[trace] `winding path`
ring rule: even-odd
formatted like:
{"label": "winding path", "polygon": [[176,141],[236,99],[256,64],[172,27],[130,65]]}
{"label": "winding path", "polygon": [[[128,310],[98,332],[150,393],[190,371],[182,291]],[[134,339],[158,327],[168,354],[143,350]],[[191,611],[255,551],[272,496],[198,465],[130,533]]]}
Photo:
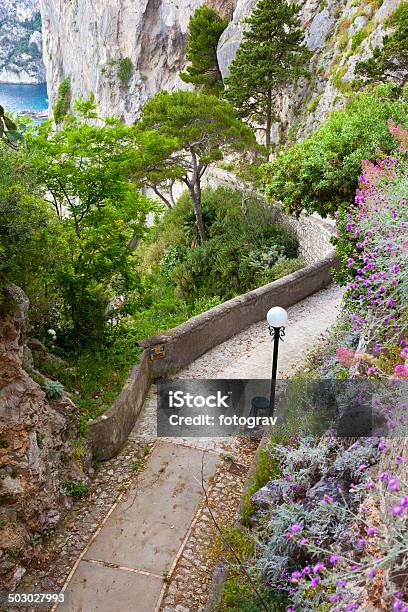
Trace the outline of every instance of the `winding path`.
{"label": "winding path", "polygon": [[[144,468],[137,476],[128,491],[114,504],[73,568],[65,588],[66,601],[57,609],[72,612],[152,612],[160,610],[167,612],[199,612],[206,598],[212,568],[205,561],[210,536],[209,519],[206,510],[201,482],[203,477],[214,510],[234,513],[254,450],[237,438],[156,439],[156,394],[153,386],[140,418],[131,435],[132,439],[156,440]],[[271,343],[265,322],[260,322],[210,351],[178,374],[177,378],[269,378],[271,367]],[[343,293],[338,287],[332,286],[288,309],[289,319],[285,342],[281,349],[279,372],[280,377],[290,377],[320,334],[335,322]],[[226,468],[226,453],[234,459]]]}

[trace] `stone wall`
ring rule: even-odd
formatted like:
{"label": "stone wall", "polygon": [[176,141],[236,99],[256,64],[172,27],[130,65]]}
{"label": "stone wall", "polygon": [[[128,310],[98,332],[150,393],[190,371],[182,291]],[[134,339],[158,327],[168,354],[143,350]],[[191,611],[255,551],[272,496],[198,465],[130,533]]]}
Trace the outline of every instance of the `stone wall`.
{"label": "stone wall", "polygon": [[[165,377],[178,371],[211,349],[264,318],[269,308],[278,304],[284,307],[289,307],[327,286],[332,282],[332,269],[339,263],[333,251],[329,255],[303,269],[243,295],[234,298],[191,319],[161,336],[147,339],[141,343],[145,348],[139,366],[134,367],[122,392],[108,412],[90,423],[89,432],[89,441],[93,449],[103,461],[110,458],[118,452],[127,439],[141,410],[151,383],[155,378]],[[153,362],[150,358],[150,349],[164,347],[164,357]]]}

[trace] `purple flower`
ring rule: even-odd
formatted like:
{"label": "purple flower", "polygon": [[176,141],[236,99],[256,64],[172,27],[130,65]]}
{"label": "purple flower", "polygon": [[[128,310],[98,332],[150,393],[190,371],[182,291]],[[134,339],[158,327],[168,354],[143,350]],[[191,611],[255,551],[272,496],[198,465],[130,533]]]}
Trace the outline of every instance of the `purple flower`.
{"label": "purple flower", "polygon": [[338,594],[333,594],[329,596],[329,601],[331,602],[335,602],[340,600],[340,595]]}
{"label": "purple flower", "polygon": [[291,575],[291,581],[293,582],[297,582],[301,577],[302,579],[302,573],[299,571],[293,571]]}
{"label": "purple flower", "polygon": [[408,496],[403,496],[405,497],[402,497],[399,503],[400,506],[404,508],[408,507]]}
{"label": "purple flower", "polygon": [[400,268],[398,264],[394,264],[391,269],[391,271],[393,274],[397,274],[399,272]]}
{"label": "purple flower", "polygon": [[388,487],[391,492],[395,492],[397,491],[399,487],[399,483],[398,478],[394,477],[393,477],[389,479],[388,483]]}
{"label": "purple flower", "polygon": [[374,578],[376,576],[377,572],[378,571],[374,568],[370,568],[367,572],[367,576],[370,578]]}
{"label": "purple flower", "polygon": [[381,440],[378,445],[378,450],[382,451],[385,450],[386,446],[385,442],[382,440]]}
{"label": "purple flower", "polygon": [[392,509],[392,513],[394,516],[398,516],[402,514],[403,510],[403,508],[401,505],[397,504],[395,505],[394,505]]}
{"label": "purple flower", "polygon": [[370,536],[372,536],[376,534],[377,533],[377,529],[373,527],[369,527],[368,529],[367,527],[367,534]]}
{"label": "purple flower", "polygon": [[314,573],[317,574],[325,569],[325,564],[321,562],[318,562],[318,563],[314,565],[313,570]]}
{"label": "purple flower", "polygon": [[366,470],[367,466],[366,464],[360,464],[358,469],[362,472]]}
{"label": "purple flower", "polygon": [[330,564],[334,565],[340,558],[339,556],[334,554],[335,555],[331,555],[329,560],[330,562]]}
{"label": "purple flower", "polygon": [[316,576],[317,577],[313,577],[311,581],[311,586],[312,588],[316,588],[319,584],[320,582],[320,578]]}
{"label": "purple flower", "polygon": [[291,526],[291,531],[293,534],[298,532],[302,530],[302,526],[300,524],[296,523]]}
{"label": "purple flower", "polygon": [[305,566],[302,571],[302,574],[306,575],[310,574],[312,570],[310,566]]}

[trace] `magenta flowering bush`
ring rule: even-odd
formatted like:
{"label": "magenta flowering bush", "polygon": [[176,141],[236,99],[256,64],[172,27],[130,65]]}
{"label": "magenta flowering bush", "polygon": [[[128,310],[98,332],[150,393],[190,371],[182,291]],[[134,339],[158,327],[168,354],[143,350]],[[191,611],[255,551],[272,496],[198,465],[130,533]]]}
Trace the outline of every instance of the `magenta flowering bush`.
{"label": "magenta flowering bush", "polygon": [[[355,209],[337,213],[337,224],[339,232],[338,248],[343,264],[339,277],[347,283],[346,304],[350,313],[353,332],[365,338],[366,344],[377,357],[407,336],[408,324],[407,308],[408,304],[408,174],[408,131],[400,126],[395,126],[390,121],[389,129],[398,141],[395,155],[379,158],[376,163],[364,161],[355,200]],[[398,375],[404,375],[405,369],[399,368]]]}

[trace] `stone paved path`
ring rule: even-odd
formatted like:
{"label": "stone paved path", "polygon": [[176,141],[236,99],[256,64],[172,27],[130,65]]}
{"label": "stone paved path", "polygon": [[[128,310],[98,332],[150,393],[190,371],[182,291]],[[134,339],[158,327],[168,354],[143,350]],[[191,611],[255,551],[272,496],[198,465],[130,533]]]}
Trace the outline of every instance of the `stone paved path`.
{"label": "stone paved path", "polygon": [[[65,588],[66,601],[57,609],[72,612],[154,612],[160,610],[167,612],[199,612],[206,599],[211,570],[201,553],[208,548],[208,526],[210,522],[205,504],[201,481],[203,477],[212,508],[226,508],[233,513],[243,485],[250,460],[255,452],[240,438],[156,439],[145,466],[124,496],[114,505],[75,565]],[[178,374],[178,378],[269,378],[271,366],[271,343],[266,324],[261,322],[212,350]],[[279,376],[290,376],[318,336],[335,322],[342,296],[342,289],[331,287],[290,308],[285,344],[281,348]],[[156,398],[153,386],[140,419],[130,437],[135,440],[151,440],[156,438]],[[226,452],[233,461],[226,463]]]}

